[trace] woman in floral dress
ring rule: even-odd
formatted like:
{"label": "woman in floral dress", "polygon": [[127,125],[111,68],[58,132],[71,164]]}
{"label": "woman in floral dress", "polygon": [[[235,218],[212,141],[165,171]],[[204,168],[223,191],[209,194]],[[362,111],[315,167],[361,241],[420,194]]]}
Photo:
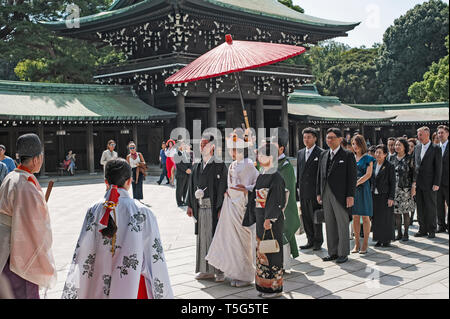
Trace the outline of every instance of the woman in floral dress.
{"label": "woman in floral dress", "polygon": [[[414,176],[414,157],[409,154],[409,148],[410,146],[408,142],[405,138],[398,138],[395,144],[396,155],[391,157],[390,160],[395,167],[396,183],[396,190],[395,194],[394,210],[396,221],[397,235],[395,239],[405,241],[409,239],[408,234],[408,230],[410,223],[410,216],[409,214],[415,210],[415,203],[414,203],[412,187]],[[402,215],[403,217],[404,230],[402,234]]]}

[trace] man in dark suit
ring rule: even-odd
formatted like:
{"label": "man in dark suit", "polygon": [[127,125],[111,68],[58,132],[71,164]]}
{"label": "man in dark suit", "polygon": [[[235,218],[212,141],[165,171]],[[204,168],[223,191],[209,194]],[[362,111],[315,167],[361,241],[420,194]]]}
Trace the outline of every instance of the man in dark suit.
{"label": "man in dark suit", "polygon": [[322,224],[314,224],[314,211],[318,209],[320,206],[317,201],[317,193],[316,189],[317,185],[317,174],[319,163],[319,158],[323,150],[316,145],[317,137],[317,131],[312,128],[306,128],[302,131],[303,141],[306,147],[300,150],[297,155],[297,189],[298,189],[302,215],[303,224],[308,241],[306,245],[300,247],[300,249],[307,249],[320,250],[323,243],[323,237]]}
{"label": "man in dark suit", "polygon": [[323,204],[327,237],[327,243],[329,256],[323,258],[323,261],[329,261],[336,260],[337,263],[347,262],[350,251],[349,228],[349,223],[355,195],[357,178],[357,170],[355,157],[353,153],[344,149],[340,146],[342,139],[342,133],[340,129],[336,128],[330,128],[327,132],[326,141],[330,149],[322,153],[319,159],[319,165],[317,179],[317,199],[318,203]]}
{"label": "man in dark suit", "polygon": [[437,195],[441,181],[442,173],[442,151],[438,144],[433,144],[430,138],[430,130],[427,126],[417,129],[419,143],[416,147],[414,152],[415,160],[415,182],[412,184],[416,194],[417,208],[417,212],[419,224],[419,230],[414,237],[422,237],[428,235],[429,238],[434,238],[436,230],[437,208],[436,209]]}
{"label": "man in dark suit", "polygon": [[181,145],[174,157],[176,165],[176,171],[175,175],[176,179],[176,199],[178,207],[186,206],[186,200],[188,185],[189,178],[192,171],[192,164],[189,152],[188,151],[188,145],[181,140]]}
{"label": "man in dark suit", "polygon": [[441,149],[442,153],[442,173],[441,184],[439,189],[437,193],[437,208],[438,228],[437,232],[443,232],[448,231],[448,222],[449,221],[445,222],[445,201],[449,206],[449,148],[448,144],[449,130],[448,126],[440,125],[438,128],[437,134],[440,141],[439,145]]}

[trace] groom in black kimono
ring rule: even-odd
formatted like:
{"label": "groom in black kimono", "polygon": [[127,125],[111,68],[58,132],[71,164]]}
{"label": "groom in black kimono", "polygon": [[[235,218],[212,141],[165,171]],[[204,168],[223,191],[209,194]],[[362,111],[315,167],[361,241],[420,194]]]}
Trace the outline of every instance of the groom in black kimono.
{"label": "groom in black kimono", "polygon": [[189,182],[187,201],[188,208],[187,215],[195,218],[195,234],[197,235],[196,264],[197,280],[214,278],[218,282],[224,281],[224,274],[219,270],[208,264],[205,258],[207,254],[215,232],[227,187],[227,169],[224,163],[214,157],[215,143],[214,135],[203,135],[200,146],[202,158],[199,163],[194,164]]}

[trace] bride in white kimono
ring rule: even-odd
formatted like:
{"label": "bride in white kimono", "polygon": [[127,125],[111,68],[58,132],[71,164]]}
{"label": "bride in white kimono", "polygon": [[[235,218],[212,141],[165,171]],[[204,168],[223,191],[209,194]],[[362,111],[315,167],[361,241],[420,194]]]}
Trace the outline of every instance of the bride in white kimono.
{"label": "bride in white kimono", "polygon": [[229,167],[228,178],[228,189],[225,196],[218,223],[212,242],[207,255],[205,258],[210,264],[224,272],[225,276],[231,278],[231,286],[240,287],[251,284],[255,277],[255,231],[241,225],[246,210],[247,200],[248,196],[246,190],[253,190],[255,184],[259,174],[252,160],[244,157],[244,149],[241,147],[236,147],[230,149],[230,153],[234,161]]}
{"label": "bride in white kimono", "polygon": [[[128,163],[122,159],[108,161],[105,171],[105,177],[111,185],[103,200],[90,208],[86,215],[62,295],[62,299],[151,299],[174,298],[169,278],[156,218],[152,212],[145,206],[133,199],[128,192],[131,184],[131,169]],[[123,185],[118,187],[112,185]]]}

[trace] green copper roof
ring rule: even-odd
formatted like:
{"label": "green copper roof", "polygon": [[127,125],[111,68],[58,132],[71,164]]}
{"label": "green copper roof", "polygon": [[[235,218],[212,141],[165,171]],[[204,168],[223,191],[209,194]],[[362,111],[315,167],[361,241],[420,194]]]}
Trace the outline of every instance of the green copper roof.
{"label": "green copper roof", "polygon": [[342,103],[340,102],[339,98],[331,96],[321,96],[314,87],[310,87],[311,89],[297,90],[289,96],[288,105],[288,111],[290,115],[303,117],[312,120],[343,122],[388,122],[396,116],[394,115],[388,115],[383,112],[373,111],[373,112],[361,110]]}
{"label": "green copper roof", "polygon": [[[359,22],[343,22],[318,18],[300,13],[283,5],[276,0],[171,0],[144,0],[140,1],[126,0],[116,0],[107,11],[92,15],[78,18],[82,29],[84,25],[107,22],[136,17],[135,15],[143,12],[165,2],[168,6],[173,3],[183,5],[188,2],[201,5],[208,4],[218,7],[226,8],[255,15],[288,21],[318,27],[336,29],[340,31],[347,31],[351,30],[359,24]],[[40,23],[52,30],[68,30],[64,21],[40,21]]]}
{"label": "green copper roof", "polygon": [[276,0],[203,0],[216,5],[225,7],[236,10],[244,11],[250,13],[281,19],[296,22],[317,26],[330,27],[336,27],[341,26],[350,27],[351,30],[361,22],[343,22],[319,18],[304,14],[294,10],[280,3]]}
{"label": "green copper roof", "polygon": [[449,102],[429,102],[428,103],[424,103],[390,104],[349,104],[352,106],[360,109],[367,110],[375,110],[379,111],[390,110],[395,110],[416,109],[439,108],[449,108]]}
{"label": "green copper roof", "polygon": [[366,110],[383,111],[387,114],[392,114],[397,116],[393,122],[442,122],[449,121],[449,102],[431,102],[429,103],[401,104],[370,105],[352,104],[351,106],[361,110]]}
{"label": "green copper roof", "polygon": [[351,104],[347,105],[340,102],[339,98],[331,96],[321,96],[314,85],[304,85],[300,90],[296,90],[289,98],[288,107],[288,111],[290,115],[300,117],[311,120],[335,122],[389,122],[397,124],[406,123],[418,123],[449,122],[449,102],[407,104],[373,105],[360,105]]}
{"label": "green copper roof", "polygon": [[90,85],[45,83],[10,81],[0,81],[0,118],[16,120],[150,120],[174,118],[177,114],[157,109],[141,101],[134,93],[131,87],[123,86]]}
{"label": "green copper roof", "polygon": [[107,11],[110,11],[118,9],[132,5],[139,2],[144,1],[142,0],[115,0],[108,9]]}

